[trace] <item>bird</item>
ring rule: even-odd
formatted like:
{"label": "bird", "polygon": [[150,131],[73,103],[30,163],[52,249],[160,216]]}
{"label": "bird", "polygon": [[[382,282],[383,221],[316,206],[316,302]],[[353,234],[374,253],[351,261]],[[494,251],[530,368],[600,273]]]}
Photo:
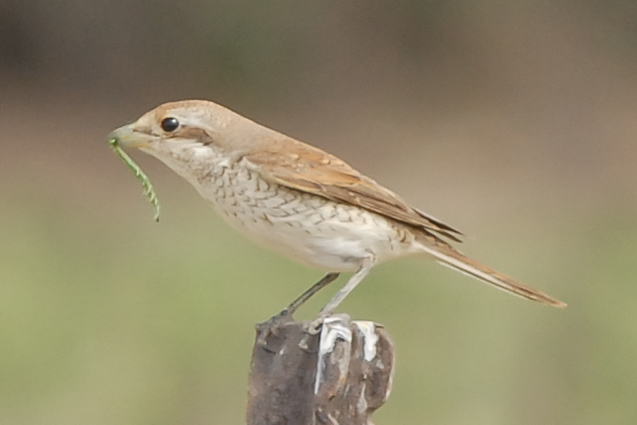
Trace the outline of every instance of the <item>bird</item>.
{"label": "bird", "polygon": [[378,264],[401,257],[416,256],[432,259],[443,265],[517,296],[555,307],[566,307],[565,303],[515,280],[464,255],[453,245],[462,241],[463,234],[455,228],[412,206],[400,196],[331,154],[264,126],[212,101],[202,100],[184,100],[163,104],[141,116],[137,121],[114,130],[108,137],[124,148],[136,148],[158,159],[191,184],[227,222],[251,239],[302,263],[323,270],[326,274],[282,311],[280,315],[291,315],[314,294],[338,278],[341,273],[353,273],[348,281],[318,313],[316,324],[333,313],[339,305]]}

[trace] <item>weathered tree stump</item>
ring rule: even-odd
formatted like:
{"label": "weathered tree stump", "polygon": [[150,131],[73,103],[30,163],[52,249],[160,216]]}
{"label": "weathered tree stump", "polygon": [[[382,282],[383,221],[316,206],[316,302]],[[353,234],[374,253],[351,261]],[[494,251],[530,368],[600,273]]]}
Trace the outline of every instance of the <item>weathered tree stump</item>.
{"label": "weathered tree stump", "polygon": [[247,414],[247,425],[371,425],[370,415],[386,401],[391,389],[394,361],[393,345],[384,327],[372,322],[357,321],[351,322],[347,315],[327,317],[319,334],[313,335],[307,333],[308,323],[283,320],[276,324],[268,323],[257,326],[257,335],[253,351],[249,384],[249,396]]}

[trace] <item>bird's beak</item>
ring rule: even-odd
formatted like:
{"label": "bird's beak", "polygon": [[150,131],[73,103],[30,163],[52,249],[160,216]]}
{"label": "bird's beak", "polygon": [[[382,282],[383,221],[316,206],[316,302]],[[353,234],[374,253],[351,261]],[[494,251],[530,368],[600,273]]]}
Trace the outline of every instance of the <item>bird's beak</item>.
{"label": "bird's beak", "polygon": [[151,135],[143,131],[140,131],[136,126],[136,122],[119,128],[115,130],[108,135],[108,140],[110,141],[114,140],[116,144],[125,148],[142,148],[147,146],[152,139]]}

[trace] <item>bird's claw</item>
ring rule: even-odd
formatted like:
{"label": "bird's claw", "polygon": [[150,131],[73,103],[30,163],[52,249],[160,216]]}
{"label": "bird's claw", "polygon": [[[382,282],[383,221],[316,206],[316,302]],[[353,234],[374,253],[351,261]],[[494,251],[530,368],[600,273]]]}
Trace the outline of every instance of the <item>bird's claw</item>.
{"label": "bird's claw", "polygon": [[280,312],[264,322],[258,323],[256,327],[258,335],[256,344],[267,350],[267,345],[268,341],[272,336],[279,337],[279,330],[284,324],[293,320],[292,316],[286,308]]}
{"label": "bird's claw", "polygon": [[310,322],[304,330],[305,336],[301,340],[298,345],[302,350],[306,351],[310,351],[308,342],[312,338],[319,334],[320,334],[323,324],[325,317],[319,315],[319,317]]}
{"label": "bird's claw", "polygon": [[308,335],[313,336],[319,334],[322,328],[325,318],[325,317],[321,315],[309,323],[306,330],[305,331]]}

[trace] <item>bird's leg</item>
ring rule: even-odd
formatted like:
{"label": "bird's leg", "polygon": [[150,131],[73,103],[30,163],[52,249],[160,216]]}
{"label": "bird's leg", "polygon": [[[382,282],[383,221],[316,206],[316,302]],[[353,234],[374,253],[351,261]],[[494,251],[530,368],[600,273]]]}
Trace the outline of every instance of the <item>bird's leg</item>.
{"label": "bird's leg", "polygon": [[259,337],[258,341],[260,345],[265,346],[267,338],[271,335],[276,335],[276,329],[285,323],[285,322],[293,319],[293,315],[299,307],[303,305],[308,300],[319,291],[330,283],[337,279],[340,273],[327,273],[324,277],[309,288],[293,301],[283,310],[266,321],[258,324],[257,328],[259,332]]}
{"label": "bird's leg", "polygon": [[340,273],[328,273],[320,280],[308,289],[288,305],[279,315],[286,314],[293,315],[299,307],[309,300],[312,296],[339,277]]}
{"label": "bird's leg", "polygon": [[309,324],[308,333],[312,334],[316,334],[320,328],[324,319],[332,314],[338,306],[356,287],[369,273],[376,263],[375,258],[371,257],[363,262],[361,267],[349,280],[321,310],[318,317]]}

